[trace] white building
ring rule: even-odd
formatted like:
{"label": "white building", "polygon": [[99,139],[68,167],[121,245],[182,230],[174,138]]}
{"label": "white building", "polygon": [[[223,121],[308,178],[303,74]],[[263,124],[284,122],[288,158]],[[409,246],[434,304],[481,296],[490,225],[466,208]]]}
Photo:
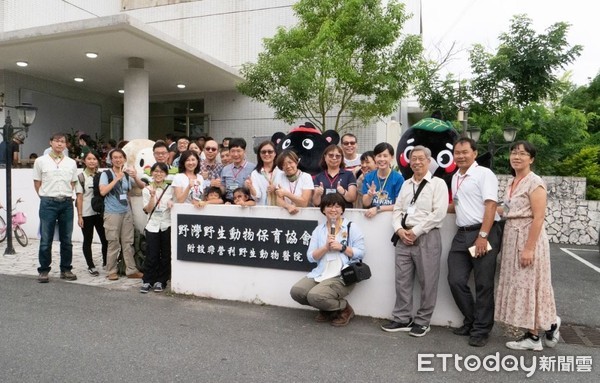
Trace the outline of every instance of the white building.
{"label": "white building", "polygon": [[[241,79],[238,70],[243,63],[255,60],[262,47],[262,38],[273,36],[278,26],[291,26],[295,21],[290,0],[0,0],[0,89],[6,105],[30,103],[38,108],[38,115],[21,150],[22,158],[33,152],[41,153],[48,144],[48,136],[55,131],[81,131],[106,138],[125,139],[143,138],[158,139],[170,132],[195,136],[206,134],[219,140],[227,136],[240,136],[252,143],[252,136],[269,136],[276,131],[288,131],[289,125],[272,118],[273,114],[266,106],[254,102],[236,92],[235,86]],[[386,139],[386,121],[382,121],[377,128],[357,132],[361,150],[372,147],[378,142]],[[404,32],[420,34],[420,0],[406,0],[407,11],[414,15]],[[400,104],[395,119],[406,124],[406,106]],[[87,58],[85,53],[96,53],[96,58]],[[17,62],[27,62],[27,67],[18,66]],[[78,77],[84,82],[74,82]]]}

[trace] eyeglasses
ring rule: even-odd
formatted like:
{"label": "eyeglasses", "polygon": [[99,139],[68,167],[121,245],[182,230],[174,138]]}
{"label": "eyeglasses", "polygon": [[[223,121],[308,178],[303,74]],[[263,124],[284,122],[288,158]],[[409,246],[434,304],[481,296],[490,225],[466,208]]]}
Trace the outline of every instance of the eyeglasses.
{"label": "eyeglasses", "polygon": [[410,161],[413,162],[426,162],[427,160],[427,158],[425,157],[414,157],[410,158]]}
{"label": "eyeglasses", "polygon": [[345,146],[352,146],[356,145],[356,141],[345,141],[347,142],[343,142],[341,143]]}
{"label": "eyeglasses", "polygon": [[273,150],[262,150],[261,149],[260,154],[273,154],[276,152]]}
{"label": "eyeglasses", "polygon": [[213,152],[215,152],[219,149],[212,147],[206,147],[205,146],[204,151]]}
{"label": "eyeglasses", "polygon": [[169,151],[155,151],[154,154],[155,155],[161,156],[170,154],[167,152]]}
{"label": "eyeglasses", "polygon": [[326,155],[328,156],[327,157],[331,159],[338,159],[342,158],[342,155],[338,154],[334,154],[330,153]]}
{"label": "eyeglasses", "polygon": [[513,151],[509,153],[511,154],[510,155],[515,157],[524,158],[532,156],[529,154],[531,153],[523,152],[525,151],[519,152]]}

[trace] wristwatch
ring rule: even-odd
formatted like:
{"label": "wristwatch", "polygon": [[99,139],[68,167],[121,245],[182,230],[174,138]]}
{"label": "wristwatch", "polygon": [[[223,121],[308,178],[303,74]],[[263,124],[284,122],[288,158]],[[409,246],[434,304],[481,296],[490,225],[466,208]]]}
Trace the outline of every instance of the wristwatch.
{"label": "wristwatch", "polygon": [[488,233],[484,231],[480,231],[478,235],[480,236],[478,237],[484,238],[484,239],[488,237]]}
{"label": "wristwatch", "polygon": [[343,253],[345,253],[346,249],[347,249],[347,245],[343,245],[340,251]]}

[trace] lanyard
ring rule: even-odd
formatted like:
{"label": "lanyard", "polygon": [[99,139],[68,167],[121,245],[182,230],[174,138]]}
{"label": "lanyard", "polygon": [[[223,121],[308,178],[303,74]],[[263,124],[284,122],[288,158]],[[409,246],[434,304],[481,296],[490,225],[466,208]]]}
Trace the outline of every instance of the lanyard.
{"label": "lanyard", "polygon": [[245,161],[241,166],[237,173],[234,172],[234,168],[232,166],[232,169],[233,179],[237,181],[237,178],[239,174],[243,171],[245,167],[247,162]]}
{"label": "lanyard", "polygon": [[[273,169],[270,173],[266,172],[263,168],[263,170],[261,170],[261,173],[267,181],[270,186],[272,183],[274,173]],[[269,177],[266,176],[269,174]]]}
{"label": "lanyard", "polygon": [[329,182],[330,188],[334,188],[334,184],[336,180],[340,175],[339,171],[334,177],[330,177],[328,172],[326,171],[325,170],[325,175],[327,179]]}
{"label": "lanyard", "polygon": [[293,190],[292,187],[292,182],[288,180],[289,184],[289,189],[291,193],[295,195],[295,191],[297,187],[298,181],[299,179],[302,174],[301,170],[297,175],[296,181],[295,179],[293,182]]}
{"label": "lanyard", "polygon": [[376,173],[376,177],[378,181],[379,189],[379,194],[384,190],[390,175],[392,171],[389,169],[388,173],[384,181],[383,185],[381,185],[380,177],[379,177],[378,173]]}

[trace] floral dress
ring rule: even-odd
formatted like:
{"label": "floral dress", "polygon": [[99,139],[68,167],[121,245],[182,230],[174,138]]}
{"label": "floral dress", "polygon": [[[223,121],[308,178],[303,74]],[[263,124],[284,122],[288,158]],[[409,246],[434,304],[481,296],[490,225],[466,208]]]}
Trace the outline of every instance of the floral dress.
{"label": "floral dress", "polygon": [[[551,283],[551,273],[549,243],[544,225],[535,246],[533,265],[524,268],[520,264],[520,254],[525,245],[533,219],[533,214],[530,202],[530,195],[538,186],[547,189],[541,178],[531,171],[515,186],[515,190],[508,191],[504,201],[509,207],[506,217],[507,219],[503,235],[502,252],[499,280],[497,286],[495,304],[495,320],[517,327],[534,330],[540,329],[547,330],[556,322],[556,310],[553,289]],[[511,190],[514,182],[510,182]]]}

